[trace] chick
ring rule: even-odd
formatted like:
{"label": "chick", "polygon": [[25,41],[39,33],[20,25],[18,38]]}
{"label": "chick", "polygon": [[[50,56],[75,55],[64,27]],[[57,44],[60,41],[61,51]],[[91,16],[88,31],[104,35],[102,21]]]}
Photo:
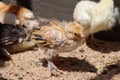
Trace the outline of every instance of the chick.
{"label": "chick", "polygon": [[31,20],[35,18],[34,13],[30,10],[24,7],[18,5],[6,4],[0,1],[0,13],[1,17],[0,15],[0,20],[3,24],[4,23],[4,19],[6,14],[11,13],[15,15],[18,20],[17,19],[17,23],[20,25],[23,25],[25,21],[26,23],[27,20]]}
{"label": "chick", "polygon": [[46,59],[48,63],[48,67],[53,75],[57,76],[57,75],[61,74],[62,71],[57,68],[52,61],[53,57],[54,57],[59,53],[64,52],[68,52],[74,50],[79,47],[82,43],[82,41],[84,37],[83,33],[83,29],[82,26],[75,22],[62,22],[64,23],[57,21],[51,21],[49,25],[43,26],[42,26],[40,30],[37,30],[33,31],[32,36],[33,34],[32,38],[40,42],[39,45],[44,51],[45,56],[46,54]]}
{"label": "chick", "polygon": [[18,5],[14,5],[8,4],[8,5],[0,1],[0,16],[1,14],[0,19],[1,23],[4,23],[4,19],[6,14],[11,13],[15,15],[18,20],[15,21],[17,21],[16,24],[18,24],[20,26],[25,25],[27,29],[31,32],[32,32],[32,30],[36,28],[36,29],[39,28],[40,28],[39,25],[39,23],[37,19],[35,19],[34,13],[28,9],[24,7]]}
{"label": "chick", "polygon": [[[114,7],[114,3],[113,0],[102,0],[99,2],[98,3],[96,2],[85,0],[84,2],[84,0],[79,2],[78,3],[75,7],[73,14],[73,16],[74,20],[78,22],[83,26],[84,30],[84,32],[85,36],[89,36],[88,35],[96,33],[100,31],[111,29],[114,25],[116,21],[116,17],[118,16],[118,9]],[[91,37],[93,41],[94,39],[93,35],[92,37]]]}
{"label": "chick", "polygon": [[36,42],[33,40],[29,40],[28,38],[29,34],[27,29],[23,26],[21,27],[17,25],[8,24],[4,24],[0,23],[0,48],[2,51],[0,52],[4,52],[4,56],[5,54],[7,58],[11,59],[10,53],[21,52],[19,51],[24,51],[33,47],[36,46]]}

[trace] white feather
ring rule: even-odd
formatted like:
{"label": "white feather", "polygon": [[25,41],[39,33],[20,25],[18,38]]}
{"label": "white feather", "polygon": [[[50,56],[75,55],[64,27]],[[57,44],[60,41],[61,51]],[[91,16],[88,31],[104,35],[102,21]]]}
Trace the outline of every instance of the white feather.
{"label": "white feather", "polygon": [[97,3],[92,1],[84,0],[86,1],[82,1],[78,2],[78,3],[75,7],[73,15],[74,20],[78,22],[84,27],[84,31],[85,35],[93,34],[94,33],[105,30],[111,29],[114,25],[116,21],[116,17],[118,16],[118,9],[116,8],[114,8],[114,4],[113,0],[101,0],[101,1]]}

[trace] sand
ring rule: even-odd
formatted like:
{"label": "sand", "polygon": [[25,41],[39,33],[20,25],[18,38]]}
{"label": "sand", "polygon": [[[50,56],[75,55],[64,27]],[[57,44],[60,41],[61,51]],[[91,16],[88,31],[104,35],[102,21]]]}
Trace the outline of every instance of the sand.
{"label": "sand", "polygon": [[[89,40],[88,39],[87,44],[82,50],[80,46],[77,50],[67,53],[63,53],[59,54],[59,56],[58,61],[60,62],[55,63],[59,69],[67,73],[68,74],[62,74],[56,77],[55,76],[51,76],[51,74],[49,70],[46,65],[47,65],[44,60],[45,55],[43,54],[41,49],[37,50],[38,51],[31,50],[15,54],[11,54],[13,61],[5,61],[1,59],[0,62],[0,74],[1,78],[0,80],[120,80],[120,62],[119,64],[120,56],[120,43],[116,42],[102,41],[98,40],[94,42],[93,42]],[[99,43],[99,45],[94,44],[96,43]]]}
{"label": "sand", "polygon": [[[42,50],[35,51],[31,50],[19,53],[13,54],[11,54],[13,61],[13,62],[0,59],[0,80],[120,80],[120,62],[119,64],[120,56],[120,42],[99,41],[98,41],[100,45],[99,46],[94,44],[95,42],[88,40],[87,43],[83,49],[82,51],[80,46],[79,49],[76,50],[68,53],[63,53],[59,54],[59,63],[56,63],[57,67],[61,70],[67,73],[68,74],[61,74],[60,76],[54,77],[56,76],[51,76],[51,74],[49,70],[46,66],[47,65],[43,59],[44,59],[45,55],[43,53],[42,55]],[[54,0],[34,0],[37,2],[32,4],[34,5],[33,10],[36,14],[37,15],[44,17],[52,17],[60,19],[71,20],[72,20],[72,17],[73,9],[76,3],[75,1],[79,1],[80,0],[75,0],[73,3],[73,0],[65,1],[67,0],[59,0],[59,2],[53,4],[52,2],[56,1]],[[8,1],[9,4],[12,0],[2,0],[4,1]],[[117,3],[119,6],[119,0],[116,0],[114,1],[118,1]],[[67,4],[65,3],[67,2],[68,5],[64,5],[63,4],[63,3]],[[68,4],[68,1],[69,2],[71,3]]]}

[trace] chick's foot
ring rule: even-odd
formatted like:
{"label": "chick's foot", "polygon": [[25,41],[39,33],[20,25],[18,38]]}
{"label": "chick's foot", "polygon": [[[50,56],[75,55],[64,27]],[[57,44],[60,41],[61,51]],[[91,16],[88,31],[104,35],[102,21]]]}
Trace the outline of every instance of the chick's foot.
{"label": "chick's foot", "polygon": [[47,59],[48,65],[49,70],[50,69],[52,77],[53,76],[59,76],[61,74],[67,74],[63,71],[58,69],[54,63],[52,61],[48,60]]}

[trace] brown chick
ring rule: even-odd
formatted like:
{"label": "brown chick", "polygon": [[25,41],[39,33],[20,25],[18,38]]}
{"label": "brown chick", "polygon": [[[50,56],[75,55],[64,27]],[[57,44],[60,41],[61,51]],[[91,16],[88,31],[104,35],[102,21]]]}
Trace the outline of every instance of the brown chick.
{"label": "brown chick", "polygon": [[0,47],[1,51],[0,51],[2,55],[2,53],[9,59],[11,59],[10,53],[12,53],[24,51],[28,49],[30,49],[34,47],[35,45],[36,47],[36,42],[33,40],[29,39],[28,35],[29,36],[28,30],[23,26],[21,27],[17,25],[8,24],[4,24],[0,23]]}
{"label": "brown chick", "polygon": [[84,38],[82,26],[75,22],[62,22],[64,23],[57,21],[52,21],[51,20],[50,25],[42,26],[40,30],[36,30],[31,34],[35,36],[32,36],[32,38],[40,42],[40,41],[42,42],[38,45],[44,50],[44,54],[46,54],[46,59],[48,63],[48,67],[53,75],[57,76],[58,75],[62,72],[63,71],[61,71],[56,67],[52,61],[52,57],[56,56],[58,53],[63,52],[68,52],[74,50],[79,47],[82,43],[82,39]]}
{"label": "brown chick", "polygon": [[18,20],[18,24],[23,25],[27,20],[31,20],[35,18],[34,13],[30,10],[24,7],[18,5],[6,4],[1,1],[0,2],[0,16],[1,14],[0,20],[3,24],[4,23],[4,19],[6,14],[11,13],[15,15]]}
{"label": "brown chick", "polygon": [[1,14],[0,18],[0,22],[3,23],[4,23],[4,19],[6,14],[11,13],[15,15],[18,20],[16,21],[19,21],[15,23],[21,25],[19,26],[25,25],[29,32],[32,32],[33,29],[36,29],[40,28],[39,25],[39,23],[37,19],[35,19],[34,13],[28,9],[24,7],[18,5],[14,5],[8,4],[8,5],[0,1],[0,16]]}

